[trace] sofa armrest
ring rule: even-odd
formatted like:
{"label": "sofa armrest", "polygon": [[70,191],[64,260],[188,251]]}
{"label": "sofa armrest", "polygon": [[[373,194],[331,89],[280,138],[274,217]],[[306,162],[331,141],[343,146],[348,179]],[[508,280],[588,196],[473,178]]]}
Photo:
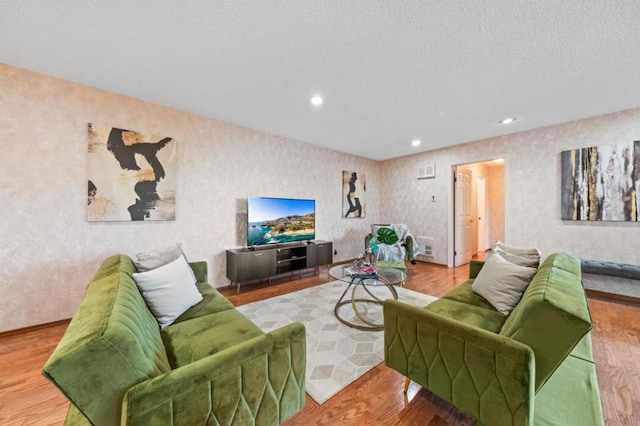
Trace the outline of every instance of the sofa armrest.
{"label": "sofa armrest", "polygon": [[533,425],[535,369],[533,352],[528,346],[488,331],[462,323],[424,308],[415,307],[396,300],[386,300],[384,304],[385,364],[478,419],[482,424],[519,425]]}
{"label": "sofa armrest", "polygon": [[301,323],[293,323],[219,352],[132,387],[123,399],[122,424],[133,425],[163,424],[170,425],[183,425],[206,424],[216,418],[216,424],[256,424],[275,425],[281,423],[302,409],[305,403],[305,377],[306,355],[305,328]]}
{"label": "sofa armrest", "polygon": [[484,265],[484,261],[475,260],[471,260],[469,264],[469,279],[475,279]]}
{"label": "sofa armrest", "polygon": [[408,261],[413,262],[415,261],[414,254],[414,240],[412,236],[408,234],[405,238],[404,244],[406,249],[406,254],[405,256]]}
{"label": "sofa armrest", "polygon": [[190,262],[189,264],[193,271],[197,282],[201,282],[208,283],[208,272],[207,265],[206,261],[199,261],[195,262]]}

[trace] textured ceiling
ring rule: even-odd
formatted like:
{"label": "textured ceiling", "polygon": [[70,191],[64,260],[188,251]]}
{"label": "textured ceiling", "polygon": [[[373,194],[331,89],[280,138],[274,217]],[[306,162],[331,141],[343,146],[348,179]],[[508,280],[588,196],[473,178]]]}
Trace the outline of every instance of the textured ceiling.
{"label": "textured ceiling", "polygon": [[[584,1],[540,0],[457,0],[441,1],[309,0],[265,1],[261,0],[193,1],[146,0],[128,1],[0,1],[0,62],[267,132],[379,160],[640,106],[640,2],[636,0]],[[311,108],[308,98],[313,94],[322,94],[326,102],[319,108]],[[506,116],[518,116],[518,120],[508,127],[496,123]],[[414,137],[424,141],[418,149],[410,146]]]}

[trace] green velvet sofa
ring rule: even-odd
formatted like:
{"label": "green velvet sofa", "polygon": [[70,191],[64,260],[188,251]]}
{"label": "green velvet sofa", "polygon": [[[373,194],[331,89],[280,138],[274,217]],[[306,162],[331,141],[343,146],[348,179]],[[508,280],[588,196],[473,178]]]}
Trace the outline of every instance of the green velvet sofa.
{"label": "green velvet sofa", "polygon": [[66,425],[277,425],[301,410],[305,403],[305,373],[306,355],[305,330],[302,324],[294,323],[266,334],[234,308],[233,304],[207,283],[207,266],[205,262],[191,263],[203,300],[186,311],[171,325],[161,330],[137,288],[132,276],[136,269],[131,259],[124,255],[116,255],[105,260],[88,286],[84,298],[59,344],[44,367],[43,374],[59,388],[72,403],[67,415]]}
{"label": "green velvet sofa", "polygon": [[590,337],[592,323],[581,278],[580,260],[563,253],[557,253],[550,256],[541,264],[517,305],[508,316],[501,314],[483,298],[472,291],[473,280],[482,267],[483,262],[471,262],[470,279],[424,308],[413,307],[399,301],[389,300],[384,302],[385,342],[385,364],[406,376],[405,393],[410,379],[469,414],[485,425],[545,425],[580,426],[604,424]]}

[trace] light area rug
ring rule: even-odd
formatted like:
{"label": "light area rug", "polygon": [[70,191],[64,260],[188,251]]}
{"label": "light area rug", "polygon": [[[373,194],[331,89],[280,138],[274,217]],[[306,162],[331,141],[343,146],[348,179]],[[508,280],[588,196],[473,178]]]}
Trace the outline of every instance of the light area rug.
{"label": "light area rug", "polygon": [[[305,390],[318,404],[322,404],[341,390],[384,360],[384,331],[365,331],[350,327],[338,321],[334,313],[335,304],[348,284],[340,281],[334,281],[325,284],[264,300],[240,306],[236,308],[266,332],[276,329],[292,322],[299,321],[305,325],[307,349],[306,384]],[[399,300],[417,306],[424,306],[437,299],[435,297],[396,286]],[[360,310],[366,313],[366,317],[382,324],[382,306],[371,304],[359,304]],[[340,308],[340,314],[349,321],[361,323],[353,311],[352,304],[348,303]],[[369,286],[370,291],[383,300],[392,297],[390,292],[385,286],[375,287]],[[364,291],[358,286],[357,297],[364,297]],[[351,288],[344,299],[351,298]]]}

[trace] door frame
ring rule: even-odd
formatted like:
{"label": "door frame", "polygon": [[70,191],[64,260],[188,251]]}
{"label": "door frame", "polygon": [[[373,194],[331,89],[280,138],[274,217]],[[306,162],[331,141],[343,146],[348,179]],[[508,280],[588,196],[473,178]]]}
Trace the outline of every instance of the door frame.
{"label": "door frame", "polygon": [[449,195],[447,210],[448,208],[447,231],[447,267],[454,267],[454,258],[455,242],[454,238],[455,220],[455,210],[454,206],[455,194],[455,186],[453,182],[455,174],[455,167],[484,162],[492,161],[498,158],[504,158],[504,164],[504,235],[505,241],[509,241],[510,227],[510,217],[509,213],[510,209],[510,181],[508,177],[510,174],[510,166],[511,162],[508,156],[495,155],[488,159],[482,158],[462,163],[453,164],[448,168],[447,185],[447,192]]}
{"label": "door frame", "polygon": [[477,248],[476,252],[483,252],[488,248],[486,243],[487,225],[486,215],[487,206],[486,178],[482,176],[478,176],[476,179],[476,185],[477,191],[476,195],[477,201],[477,215],[476,219],[477,223]]}

